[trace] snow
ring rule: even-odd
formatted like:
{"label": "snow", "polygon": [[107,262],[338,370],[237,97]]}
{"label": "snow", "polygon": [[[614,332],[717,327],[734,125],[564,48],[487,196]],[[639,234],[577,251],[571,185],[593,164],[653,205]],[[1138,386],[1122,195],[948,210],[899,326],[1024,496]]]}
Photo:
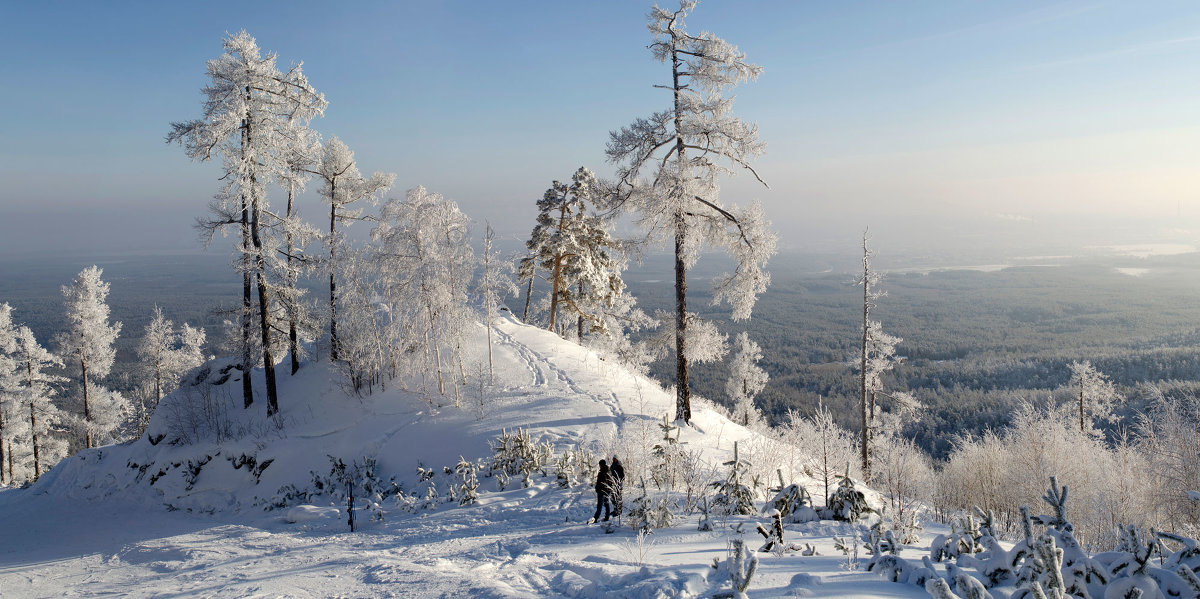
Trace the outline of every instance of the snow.
{"label": "snow", "polygon": [[[596,500],[588,485],[563,490],[549,476],[524,489],[516,479],[502,492],[495,478],[481,478],[478,504],[461,507],[451,502],[409,512],[389,502],[382,522],[359,512],[359,532],[349,533],[343,506],[313,501],[269,511],[262,507],[283,484],[306,485],[314,472],[328,472],[330,454],[348,460],[375,455],[381,472],[416,492],[418,463],[435,469],[490,456],[489,442],[504,429],[526,428],[534,439],[550,442],[557,451],[580,444],[603,456],[643,423],[656,424],[675,407],[673,394],[575,344],[507,317],[498,322],[496,384],[482,420],[470,407],[433,406],[421,398],[392,388],[366,397],[347,396],[326,366],[309,363],[294,377],[280,375],[280,419],[263,419],[264,401],[231,413],[233,433],[217,442],[205,436],[190,444],[149,443],[150,436],[168,433],[168,409],[185,401],[184,390],[167,397],[142,439],[85,451],[60,464],[27,490],[0,490],[0,597],[104,596],[491,597],[695,597],[729,589],[728,572],[711,567],[715,560],[725,561],[728,541],[741,535],[752,548],[762,544],[754,529],[763,516],[713,517],[715,531],[698,532],[695,516],[678,518],[674,526],[640,538],[627,524],[606,535],[604,527],[586,524]],[[843,569],[847,559],[833,548],[834,538],[856,534],[844,523],[812,522],[786,525],[785,541],[816,546],[817,556],[758,554],[761,564],[748,590],[751,597],[925,597],[921,587],[895,584],[865,571],[865,550],[856,572]],[[714,464],[729,459],[734,441],[747,446],[763,440],[701,403],[693,407],[694,426],[683,430],[681,441]],[[271,460],[256,484],[250,467],[233,468],[237,455]],[[218,389],[241,402],[236,369]],[[927,546],[902,549],[902,555],[916,561],[929,550]],[[486,331],[472,330],[478,352]],[[211,456],[195,475],[187,467]],[[210,375],[216,379],[224,362],[217,360]],[[142,476],[129,464],[150,465]],[[438,473],[433,480],[442,485],[449,477]]]}

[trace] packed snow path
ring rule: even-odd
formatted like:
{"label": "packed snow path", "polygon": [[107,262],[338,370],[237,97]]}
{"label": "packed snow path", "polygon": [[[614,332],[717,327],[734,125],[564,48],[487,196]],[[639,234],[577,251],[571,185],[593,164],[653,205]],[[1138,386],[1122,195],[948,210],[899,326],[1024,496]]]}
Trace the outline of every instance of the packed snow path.
{"label": "packed snow path", "polygon": [[[583,524],[592,511],[592,495],[583,489],[566,491],[545,482],[532,488],[482,494],[480,504],[463,508],[448,505],[431,512],[398,515],[382,523],[367,523],[362,532],[348,533],[342,517],[288,525],[280,512],[252,513],[230,519],[183,512],[148,511],[106,503],[80,503],[22,491],[0,491],[0,523],[6,540],[0,547],[0,596],[5,597],[276,597],[701,597],[729,587],[710,566],[714,559],[724,559],[726,540],[738,536],[732,529],[741,520],[749,531],[755,518],[730,519],[728,528],[702,533],[689,521],[651,535],[644,552],[639,552],[634,532],[625,526],[608,535],[600,526]],[[823,597],[926,597],[923,589],[890,583],[870,573],[844,571],[845,558],[833,550],[832,537],[848,530],[832,522],[789,526],[788,541],[815,544],[820,554],[815,557],[760,555],[761,564],[750,597],[818,596]],[[749,545],[758,546],[757,534],[745,535]],[[925,549],[905,549],[912,558]]]}

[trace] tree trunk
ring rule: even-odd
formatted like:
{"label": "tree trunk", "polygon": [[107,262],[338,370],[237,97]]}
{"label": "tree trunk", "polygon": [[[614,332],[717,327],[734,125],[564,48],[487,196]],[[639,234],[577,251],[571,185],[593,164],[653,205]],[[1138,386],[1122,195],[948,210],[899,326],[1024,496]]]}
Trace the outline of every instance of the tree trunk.
{"label": "tree trunk", "polygon": [[676,367],[677,405],[676,420],[689,423],[691,418],[690,399],[689,370],[686,345],[687,308],[686,297],[686,270],[684,252],[686,226],[683,214],[676,214],[675,257],[676,319]]}
{"label": "tree trunk", "polygon": [[[580,313],[577,318],[577,329],[578,341],[581,346],[583,344],[584,330],[584,318],[582,313]],[[578,284],[578,295],[579,301],[582,301],[584,290],[584,286],[582,280]],[[578,308],[578,303],[575,304]]]}
{"label": "tree trunk", "polygon": [[1079,403],[1079,424],[1081,433],[1084,432],[1084,382],[1081,376],[1080,384]]}
{"label": "tree trunk", "polygon": [[255,201],[252,237],[256,251],[256,258],[258,297],[263,357],[267,396],[267,417],[276,414],[279,410],[274,361],[271,349],[271,335],[269,293],[266,281],[265,263],[260,234],[260,228],[261,210]]}
{"label": "tree trunk", "polygon": [[[299,369],[298,353],[298,328],[297,321],[298,317],[296,306],[297,298],[296,293],[296,277],[293,268],[293,263],[295,251],[293,236],[289,226],[286,234],[287,254],[286,259],[287,263],[289,292],[292,296],[288,298],[289,341],[290,365],[290,374],[294,375]],[[288,199],[286,216],[289,220],[293,217],[294,194],[295,183],[289,182],[288,191]]]}
{"label": "tree trunk", "polygon": [[[241,204],[242,266],[243,289],[241,323],[242,335],[241,359],[242,363],[242,384],[244,408],[248,409],[253,404],[253,393],[251,377],[253,366],[251,351],[252,305],[252,287],[250,255],[249,203],[244,185],[240,195]],[[242,157],[245,161],[249,143],[248,133],[249,119],[243,120],[242,141]],[[247,87],[246,92],[248,102],[250,93]]]}
{"label": "tree trunk", "polygon": [[439,394],[445,396],[445,389],[442,365],[434,314],[431,306],[427,304],[427,308],[430,326],[430,340],[432,345],[436,363],[436,370]]}
{"label": "tree trunk", "polygon": [[336,324],[337,320],[336,301],[335,256],[336,240],[335,236],[336,214],[336,180],[331,182],[330,199],[331,203],[330,224],[330,262],[329,266],[330,270],[329,286],[330,292],[330,362],[336,362],[339,358],[339,351]]}
{"label": "tree trunk", "polygon": [[86,448],[91,448],[94,444],[93,434],[90,428],[92,420],[90,413],[88,372],[86,359],[80,359],[83,387],[83,401],[85,432],[85,444]]}
{"label": "tree trunk", "polygon": [[492,335],[492,323],[490,315],[487,329],[488,343],[489,373],[489,385],[494,385],[494,369],[493,358]]}
{"label": "tree trunk", "polygon": [[[275,374],[275,366],[271,349],[271,339],[269,293],[266,278],[266,270],[261,231],[262,208],[259,197],[255,192],[257,181],[255,171],[251,170],[249,175],[250,185],[250,207],[252,211],[251,230],[251,241],[253,245],[258,296],[259,320],[267,397],[267,416],[272,416],[279,411]],[[252,130],[248,119],[245,129],[245,139],[248,146],[252,140]]]}
{"label": "tree trunk", "polygon": [[36,419],[34,403],[31,399],[29,406],[30,408],[30,418],[31,432],[32,448],[34,460],[34,481],[40,476],[40,460],[38,436],[36,426]]}
{"label": "tree trunk", "polygon": [[40,457],[36,421],[34,398],[34,383],[32,375],[32,360],[26,360],[27,372],[27,384],[30,391],[30,400],[29,404],[32,448],[34,460],[34,481],[40,476]]}
{"label": "tree trunk", "polygon": [[[676,299],[676,366],[677,408],[676,420],[688,424],[691,418],[689,368],[686,350],[686,332],[687,322],[685,246],[687,225],[683,211],[677,210],[675,214],[675,277]],[[673,105],[677,163],[683,168],[686,164],[685,147],[682,131],[682,92],[683,88],[680,83],[680,69],[682,65],[678,55],[674,31],[672,30],[672,53]]]}
{"label": "tree trunk", "polygon": [[527,287],[527,294],[524,309],[522,320],[524,323],[528,323],[528,317],[531,298],[533,283],[534,274],[531,272],[529,281]]}
{"label": "tree trunk", "polygon": [[[559,252],[555,257],[551,283],[551,298],[550,317],[548,329],[557,333],[556,322],[561,286],[562,270],[566,256]],[[560,218],[558,226],[558,233],[562,233],[566,218],[566,210],[565,197],[560,210]]]}

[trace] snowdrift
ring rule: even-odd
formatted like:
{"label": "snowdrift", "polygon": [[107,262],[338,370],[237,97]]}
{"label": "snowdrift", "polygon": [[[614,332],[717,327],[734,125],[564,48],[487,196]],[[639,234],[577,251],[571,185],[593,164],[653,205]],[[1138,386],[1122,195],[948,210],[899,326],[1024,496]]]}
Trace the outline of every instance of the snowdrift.
{"label": "snowdrift", "polygon": [[[511,317],[499,320],[494,343],[494,385],[480,388],[477,380],[460,391],[460,406],[456,407],[453,390],[423,394],[392,387],[359,397],[343,388],[343,379],[325,362],[308,363],[295,375],[279,374],[280,414],[267,419],[264,398],[242,409],[240,373],[229,360],[214,360],[190,375],[179,390],[164,398],[144,435],[128,443],[82,451],[45,474],[32,491],[85,500],[118,500],[191,511],[218,512],[266,507],[284,486],[309,486],[313,473],[328,473],[331,456],[349,463],[364,457],[375,458],[381,479],[394,477],[401,486],[415,488],[418,468],[452,468],[462,457],[470,460],[491,457],[490,443],[505,430],[526,429],[534,440],[551,444],[556,452],[579,445],[605,456],[635,434],[650,444],[661,436],[657,424],[674,415],[674,396],[659,385],[550,332],[520,323]],[[693,427],[682,430],[680,441],[715,465],[730,458],[734,442],[750,445],[770,442],[733,423],[700,401],[693,408]],[[487,352],[485,328],[478,324],[464,359],[468,372],[486,377]],[[253,371],[256,392],[264,388],[261,370]]]}

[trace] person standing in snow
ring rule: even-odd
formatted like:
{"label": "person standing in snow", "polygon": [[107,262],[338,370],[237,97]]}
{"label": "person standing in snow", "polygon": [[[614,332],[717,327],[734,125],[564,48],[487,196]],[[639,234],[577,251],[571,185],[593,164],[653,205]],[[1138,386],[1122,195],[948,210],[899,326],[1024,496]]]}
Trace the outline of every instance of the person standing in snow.
{"label": "person standing in snow", "polygon": [[595,513],[591,521],[596,522],[600,522],[600,516],[602,509],[604,512],[604,521],[608,521],[612,511],[612,478],[609,467],[606,461],[602,459],[599,463],[599,473],[595,484],[595,488],[597,495],[597,505]]}
{"label": "person standing in snow", "polygon": [[623,487],[625,478],[625,474],[623,466],[617,456],[613,455],[610,469],[611,475],[612,500],[615,512],[618,516],[621,514],[623,505]]}

